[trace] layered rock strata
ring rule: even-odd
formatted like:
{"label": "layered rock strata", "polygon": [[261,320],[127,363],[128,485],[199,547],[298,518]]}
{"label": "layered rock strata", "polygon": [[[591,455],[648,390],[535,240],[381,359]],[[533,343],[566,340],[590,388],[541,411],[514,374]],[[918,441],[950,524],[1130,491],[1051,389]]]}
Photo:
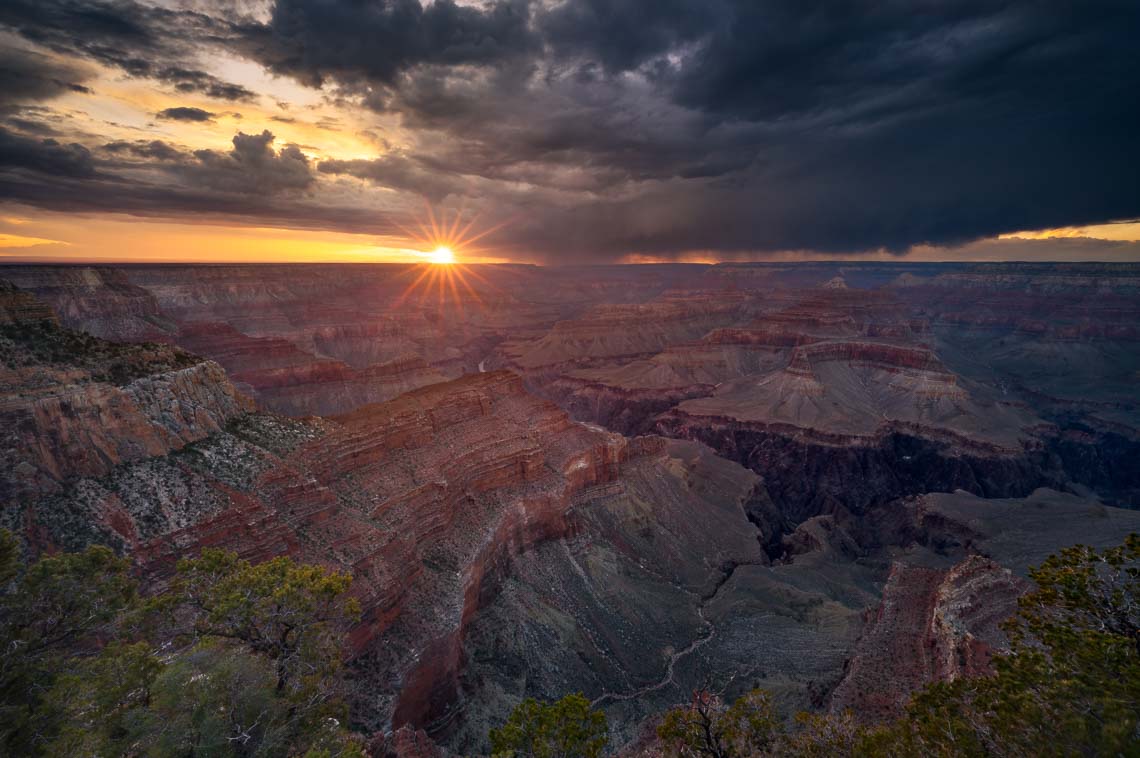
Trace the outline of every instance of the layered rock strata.
{"label": "layered rock strata", "polygon": [[0,436],[0,500],[17,503],[60,490],[68,480],[78,476],[104,476],[118,465],[170,453],[220,430],[231,419],[253,408],[249,400],[236,391],[219,366],[168,346],[155,344],[121,345],[60,328],[48,310],[10,289],[0,292],[8,322],[0,325]]}

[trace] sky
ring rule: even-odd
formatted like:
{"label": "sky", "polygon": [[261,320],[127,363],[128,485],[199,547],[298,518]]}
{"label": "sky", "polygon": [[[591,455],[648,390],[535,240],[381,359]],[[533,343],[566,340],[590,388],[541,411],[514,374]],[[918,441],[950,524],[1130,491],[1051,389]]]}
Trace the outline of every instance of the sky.
{"label": "sky", "polygon": [[0,260],[345,261],[423,260],[445,245],[462,261],[561,264],[669,261],[853,259],[1140,261],[1140,4],[1134,0],[830,0],[228,0],[3,0],[0,4]]}

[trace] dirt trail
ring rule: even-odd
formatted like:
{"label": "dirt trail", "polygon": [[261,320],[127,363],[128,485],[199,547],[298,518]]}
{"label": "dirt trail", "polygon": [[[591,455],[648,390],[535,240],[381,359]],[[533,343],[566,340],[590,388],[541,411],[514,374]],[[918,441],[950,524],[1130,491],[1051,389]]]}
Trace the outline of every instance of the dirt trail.
{"label": "dirt trail", "polygon": [[715,599],[720,590],[731,578],[738,567],[745,565],[756,565],[751,563],[732,563],[711,593],[701,597],[696,612],[707,629],[703,635],[695,639],[685,648],[670,655],[666,669],[661,679],[656,682],[637,689],[622,693],[604,693],[591,702],[591,707],[595,707],[610,701],[628,701],[662,689],[673,683],[676,664],[712,640],[716,634],[716,627],[704,617],[704,610],[707,604]]}

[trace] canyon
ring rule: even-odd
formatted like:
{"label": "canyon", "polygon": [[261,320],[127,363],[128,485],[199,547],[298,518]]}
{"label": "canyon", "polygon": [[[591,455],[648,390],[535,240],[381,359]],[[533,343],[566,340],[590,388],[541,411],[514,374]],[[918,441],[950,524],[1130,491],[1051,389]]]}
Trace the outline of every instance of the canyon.
{"label": "canyon", "polygon": [[984,672],[1006,642],[998,626],[1028,587],[1027,569],[1072,542],[1108,547],[1140,524],[1140,264],[1037,264],[803,263],[583,267],[374,265],[0,266],[0,525],[17,532],[28,555],[100,543],[132,556],[148,584],[167,582],[177,559],[217,545],[255,561],[282,554],[351,571],[364,616],[350,636],[354,720],[368,732],[398,732],[404,755],[475,751],[522,696],[554,699],[579,690],[608,713],[616,747],[635,738],[645,721],[707,683],[735,694],[759,685],[774,694],[782,711],[851,709],[866,721],[894,715],[925,682]]}

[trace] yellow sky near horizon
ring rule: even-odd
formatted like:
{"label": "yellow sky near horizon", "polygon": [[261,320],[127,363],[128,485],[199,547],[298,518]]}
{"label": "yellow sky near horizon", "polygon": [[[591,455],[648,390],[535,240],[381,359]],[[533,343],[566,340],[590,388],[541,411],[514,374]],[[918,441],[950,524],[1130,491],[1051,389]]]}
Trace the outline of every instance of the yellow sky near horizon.
{"label": "yellow sky near horizon", "polygon": [[[0,261],[13,260],[36,262],[193,262],[208,263],[251,262],[421,262],[429,257],[437,243],[404,238],[323,231],[212,224],[196,224],[108,215],[36,214],[0,216]],[[465,251],[457,245],[456,254],[460,260],[471,264],[509,261],[484,248]]]}
{"label": "yellow sky near horizon", "polygon": [[[109,214],[97,215],[51,213],[29,209],[0,214],[0,261],[41,262],[185,262],[189,263],[286,262],[424,262],[437,243],[392,236],[161,220]],[[1033,245],[1035,260],[1101,260],[1140,261],[1140,243],[1140,228],[1140,222],[1013,233],[952,248],[917,246],[908,253],[906,260],[925,261],[949,260],[976,261],[1025,259],[1026,245]],[[884,251],[848,256],[791,251],[767,255],[708,253],[697,251],[676,257],[629,255],[622,263],[651,263],[667,261],[702,263],[736,260],[800,261],[841,258],[868,260],[899,260],[899,256]],[[492,242],[473,251],[457,246],[456,259],[465,263],[529,262],[517,251],[497,253]],[[1095,245],[1084,256],[1078,246],[1082,240],[1118,243]],[[1047,244],[1050,240],[1061,244],[1051,256]]]}

